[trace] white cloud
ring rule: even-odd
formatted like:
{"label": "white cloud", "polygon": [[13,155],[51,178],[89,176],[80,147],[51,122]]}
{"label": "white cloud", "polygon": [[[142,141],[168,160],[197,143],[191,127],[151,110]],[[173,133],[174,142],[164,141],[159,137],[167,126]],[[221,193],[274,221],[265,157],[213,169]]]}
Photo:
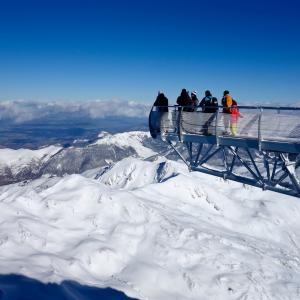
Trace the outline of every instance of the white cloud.
{"label": "white cloud", "polygon": [[147,117],[150,107],[149,105],[133,101],[128,102],[115,100],[105,101],[98,100],[82,102],[57,102],[59,101],[45,103],[21,100],[14,101],[6,101],[0,102],[0,121],[6,120],[11,122],[18,123],[40,119],[47,117],[55,117],[59,115],[66,115],[66,117],[82,117],[94,119],[116,116],[121,117],[131,117],[140,118]]}

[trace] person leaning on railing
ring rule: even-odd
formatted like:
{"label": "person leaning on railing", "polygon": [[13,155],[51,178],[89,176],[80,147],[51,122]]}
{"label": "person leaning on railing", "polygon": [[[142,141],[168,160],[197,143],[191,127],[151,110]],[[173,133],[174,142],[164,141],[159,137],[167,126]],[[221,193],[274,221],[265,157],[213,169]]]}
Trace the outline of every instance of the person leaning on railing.
{"label": "person leaning on railing", "polygon": [[199,101],[197,97],[197,90],[196,92],[195,90],[191,92],[191,99],[192,105],[194,109],[194,110],[198,107],[199,103]]}
{"label": "person leaning on railing", "polygon": [[177,103],[180,107],[179,109],[180,111],[182,106],[183,107],[182,111],[192,112],[194,110],[193,107],[192,100],[187,90],[186,89],[182,89],[180,96],[177,99]]}
{"label": "person leaning on railing", "polygon": [[217,98],[212,96],[211,92],[208,90],[205,91],[205,96],[201,101],[199,105],[199,107],[201,107],[203,112],[208,113],[215,113],[218,109],[218,102]]}
{"label": "person leaning on railing", "polygon": [[205,135],[210,135],[209,129],[211,128],[212,123],[215,118],[216,113],[218,110],[218,103],[217,98],[212,96],[211,92],[208,90],[205,91],[205,96],[201,101],[199,105],[202,109],[202,112],[212,114],[209,116],[208,114],[208,118],[207,121],[203,124],[202,129],[202,133]]}
{"label": "person leaning on railing", "polygon": [[158,111],[164,112],[168,112],[168,99],[164,94],[164,93],[160,91],[159,90],[158,95],[153,105],[153,106],[157,106],[158,107]]}

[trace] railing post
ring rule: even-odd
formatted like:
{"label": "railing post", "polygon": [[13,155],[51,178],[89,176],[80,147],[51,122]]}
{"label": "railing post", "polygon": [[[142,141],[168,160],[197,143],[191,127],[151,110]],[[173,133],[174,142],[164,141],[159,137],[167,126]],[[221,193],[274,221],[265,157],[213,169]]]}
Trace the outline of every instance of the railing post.
{"label": "railing post", "polygon": [[260,110],[258,122],[258,147],[260,152],[261,150],[261,142],[262,138],[261,135],[261,124],[262,114],[263,110],[261,106],[260,109]]}
{"label": "railing post", "polygon": [[182,107],[178,106],[178,124],[177,122],[178,134],[179,139],[180,143],[182,141],[181,136],[181,121]]}
{"label": "railing post", "polygon": [[218,130],[218,125],[219,113],[219,109],[217,109],[215,121],[215,130],[216,142],[216,146],[219,147],[219,143]]}

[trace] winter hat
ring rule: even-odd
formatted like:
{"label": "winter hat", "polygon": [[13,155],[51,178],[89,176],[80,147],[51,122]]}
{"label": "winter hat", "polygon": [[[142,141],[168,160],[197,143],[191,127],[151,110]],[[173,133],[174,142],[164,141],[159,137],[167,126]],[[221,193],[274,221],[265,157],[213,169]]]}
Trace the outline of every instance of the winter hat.
{"label": "winter hat", "polygon": [[197,91],[192,91],[192,93],[190,94],[197,95]]}

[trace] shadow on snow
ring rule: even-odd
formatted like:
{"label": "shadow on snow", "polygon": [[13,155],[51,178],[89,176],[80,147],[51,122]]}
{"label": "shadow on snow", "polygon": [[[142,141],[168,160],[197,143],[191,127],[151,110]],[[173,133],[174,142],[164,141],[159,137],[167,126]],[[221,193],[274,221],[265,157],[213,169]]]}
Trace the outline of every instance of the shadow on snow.
{"label": "shadow on snow", "polygon": [[109,288],[100,288],[82,285],[74,281],[63,281],[61,284],[51,283],[46,284],[34,279],[20,275],[12,274],[8,275],[0,275],[0,300],[31,300],[35,299],[52,300],[91,300],[95,299],[100,300],[127,300],[134,299],[128,297],[122,292]]}

